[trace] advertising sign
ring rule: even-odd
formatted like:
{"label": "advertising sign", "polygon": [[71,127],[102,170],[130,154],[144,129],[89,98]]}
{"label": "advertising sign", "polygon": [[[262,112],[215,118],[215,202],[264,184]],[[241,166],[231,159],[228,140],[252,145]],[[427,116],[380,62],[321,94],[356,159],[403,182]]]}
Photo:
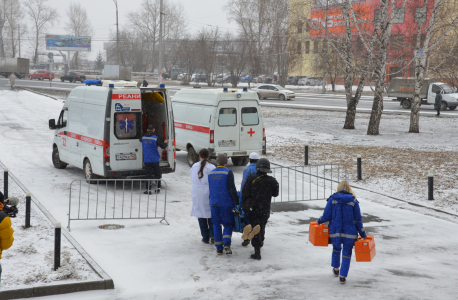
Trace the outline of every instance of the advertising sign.
{"label": "advertising sign", "polygon": [[[327,27],[328,31],[335,34],[340,34],[345,32],[346,28],[345,19],[343,18],[341,10],[337,9],[328,9]],[[324,35],[325,31],[326,9],[318,11],[312,11],[311,13],[310,36],[317,36]],[[357,22],[362,30],[368,30],[371,18],[371,4],[353,5],[354,14],[355,13]],[[358,29],[353,26],[352,31],[356,31]]]}
{"label": "advertising sign", "polygon": [[72,51],[91,51],[91,37],[66,36],[62,35],[46,35],[46,49],[49,50]]}

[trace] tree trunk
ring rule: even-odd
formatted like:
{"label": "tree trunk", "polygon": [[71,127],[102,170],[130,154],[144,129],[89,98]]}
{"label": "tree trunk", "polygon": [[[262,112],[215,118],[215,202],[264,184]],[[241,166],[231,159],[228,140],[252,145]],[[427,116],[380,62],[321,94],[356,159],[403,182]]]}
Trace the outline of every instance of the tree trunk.
{"label": "tree trunk", "polygon": [[379,133],[379,127],[382,113],[383,109],[383,80],[384,76],[383,76],[377,80],[377,84],[375,89],[374,100],[372,108],[371,115],[368,127],[367,134],[370,135],[378,135]]}
{"label": "tree trunk", "polygon": [[346,117],[344,125],[344,129],[355,129],[355,124],[354,126],[356,114],[356,109],[357,101],[355,97],[351,97],[347,104],[347,108]]}
{"label": "tree trunk", "polygon": [[423,72],[420,72],[422,77],[418,76],[415,81],[415,86],[413,99],[411,109],[410,124],[409,129],[409,133],[419,133],[419,116],[420,118],[419,112],[421,101],[419,93],[419,91],[421,91],[422,86],[422,82]]}

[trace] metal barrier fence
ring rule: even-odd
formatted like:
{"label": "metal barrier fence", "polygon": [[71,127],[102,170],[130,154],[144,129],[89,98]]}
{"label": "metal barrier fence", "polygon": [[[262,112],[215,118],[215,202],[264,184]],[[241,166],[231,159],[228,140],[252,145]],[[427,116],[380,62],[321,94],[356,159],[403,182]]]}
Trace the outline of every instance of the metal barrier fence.
{"label": "metal barrier fence", "polygon": [[71,183],[69,201],[68,226],[70,232],[70,221],[75,220],[98,220],[121,219],[160,219],[168,224],[166,218],[166,207],[167,185],[164,180],[160,180],[162,184],[161,194],[144,194],[147,182],[151,181],[154,188],[159,180],[131,179],[96,179],[94,180],[76,180]]}
{"label": "metal barrier fence", "polygon": [[314,200],[327,199],[334,191],[341,180],[346,180],[347,176],[347,169],[345,164],[322,164],[318,165],[284,166],[276,166],[271,168],[273,173],[271,175],[277,179],[280,187],[279,196],[274,198],[273,202],[309,201]]}

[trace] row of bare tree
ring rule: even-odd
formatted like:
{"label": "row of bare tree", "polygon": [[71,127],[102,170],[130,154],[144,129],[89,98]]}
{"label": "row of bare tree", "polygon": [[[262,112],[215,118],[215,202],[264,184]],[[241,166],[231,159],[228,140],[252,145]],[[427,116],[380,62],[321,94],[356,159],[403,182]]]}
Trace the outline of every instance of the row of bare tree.
{"label": "row of bare tree", "polygon": [[[337,77],[343,77],[347,103],[347,111],[344,129],[355,129],[356,109],[365,85],[368,81],[372,82],[374,97],[370,120],[367,131],[367,135],[378,135],[383,108],[383,97],[388,76],[403,76],[408,73],[415,78],[415,86],[413,94],[409,132],[418,133],[420,129],[419,122],[420,92],[424,79],[432,75],[447,77],[456,80],[457,45],[458,37],[455,28],[458,21],[457,0],[381,0],[370,4],[375,12],[373,18],[367,18],[367,11],[362,11],[352,0],[327,0],[328,10],[339,17],[340,32],[328,29],[326,23],[333,27],[333,21],[310,22],[310,16],[296,14],[292,23],[301,24],[307,21],[311,29],[321,33],[315,39],[302,35],[296,29],[295,42],[317,43],[327,36],[328,50],[326,63],[322,57],[314,70],[319,74],[325,68],[333,86]],[[314,8],[317,1],[295,1],[295,11],[304,11],[305,7]],[[393,60],[397,66],[394,74],[387,74],[387,65],[393,65]],[[397,25],[408,21],[408,26]]]}

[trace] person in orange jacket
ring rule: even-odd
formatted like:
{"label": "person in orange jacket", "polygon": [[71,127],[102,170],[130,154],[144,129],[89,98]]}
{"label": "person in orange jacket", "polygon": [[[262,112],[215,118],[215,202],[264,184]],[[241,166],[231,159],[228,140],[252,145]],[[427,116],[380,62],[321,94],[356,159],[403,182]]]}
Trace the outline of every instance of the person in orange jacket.
{"label": "person in orange jacket", "polygon": [[[9,249],[12,246],[14,239],[13,235],[14,231],[11,226],[11,220],[9,216],[3,212],[3,204],[4,197],[2,193],[0,191],[0,258],[1,260],[2,251]],[[2,271],[1,264],[0,265],[0,285],[1,283],[1,275]]]}

